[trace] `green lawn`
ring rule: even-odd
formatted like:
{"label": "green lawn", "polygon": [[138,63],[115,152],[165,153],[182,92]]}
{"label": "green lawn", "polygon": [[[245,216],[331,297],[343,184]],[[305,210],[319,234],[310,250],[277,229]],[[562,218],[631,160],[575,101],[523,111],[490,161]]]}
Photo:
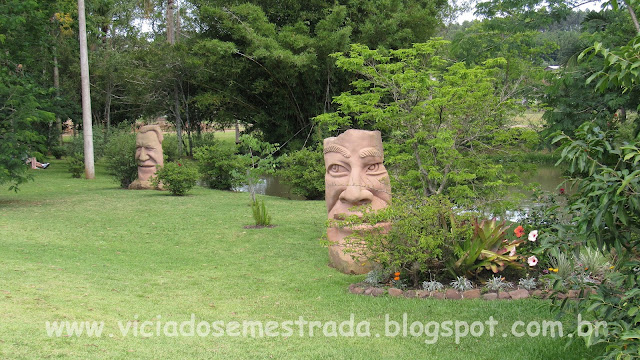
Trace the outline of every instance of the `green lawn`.
{"label": "green lawn", "polygon": [[[166,192],[120,190],[99,166],[96,180],[71,179],[63,161],[54,161],[49,169],[34,171],[35,181],[24,185],[16,195],[3,189],[0,198],[0,358],[134,358],[139,359],[190,358],[391,359],[568,359],[591,358],[593,353],[579,341],[564,349],[565,339],[526,336],[518,338],[509,333],[514,321],[554,320],[544,301],[528,300],[487,302],[476,300],[450,301],[358,296],[348,293],[348,285],[364,277],[343,275],[328,267],[327,251],[320,243],[325,217],[325,202],[296,201],[267,197],[266,202],[277,228],[256,230],[242,228],[252,223],[248,195],[197,188],[187,197],[168,197]],[[342,322],[354,315],[355,323],[370,322],[370,337],[324,337],[315,330],[315,336],[299,336],[297,324],[292,335],[256,338],[249,336],[156,336],[156,323],[188,321],[195,314],[195,322],[296,321],[301,316],[310,321]],[[401,322],[405,312],[410,322],[487,321],[491,315],[498,323],[491,338],[486,327],[483,336],[462,338],[457,345],[453,337],[441,337],[432,345],[423,341],[434,337],[385,336],[385,313],[391,320]],[[45,326],[46,321],[104,321],[102,337],[76,336],[48,337]],[[145,321],[152,321],[153,337],[133,336],[133,329]],[[118,326],[131,323],[129,335],[124,336]],[[566,321],[565,332],[574,325]]]}

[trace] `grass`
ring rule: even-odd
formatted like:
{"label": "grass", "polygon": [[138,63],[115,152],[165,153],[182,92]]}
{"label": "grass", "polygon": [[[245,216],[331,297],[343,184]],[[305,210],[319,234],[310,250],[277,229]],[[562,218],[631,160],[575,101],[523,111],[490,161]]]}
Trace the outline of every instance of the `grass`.
{"label": "grass", "polygon": [[[99,166],[96,180],[71,179],[64,161],[53,161],[50,169],[34,171],[35,181],[22,186],[20,193],[0,193],[0,359],[97,358],[177,358],[400,359],[414,358],[437,359],[492,359],[496,358],[531,359],[553,358],[576,359],[593,357],[593,349],[586,349],[580,340],[565,349],[566,339],[524,336],[519,338],[509,334],[514,321],[554,320],[544,301],[526,300],[489,302],[477,300],[449,301],[359,296],[348,293],[348,285],[365,277],[344,275],[327,266],[327,251],[318,241],[324,231],[326,205],[320,201],[299,201],[263,197],[277,227],[269,229],[243,229],[252,223],[249,195],[197,188],[185,197],[171,197],[166,192],[120,190]],[[152,321],[168,321],[186,322],[194,314],[197,321],[293,321],[298,319],[342,322],[354,315],[355,323],[369,321],[371,337],[322,337],[295,334],[287,337],[141,336],[122,336],[117,323]],[[465,337],[457,343],[453,337],[441,337],[432,345],[423,341],[434,337],[385,336],[385,313],[391,320],[401,322],[405,313],[410,321],[487,321],[491,315],[497,322],[495,336]],[[48,337],[45,328],[45,321],[104,321],[105,327],[102,337],[77,336]],[[567,320],[565,334],[574,325]]]}

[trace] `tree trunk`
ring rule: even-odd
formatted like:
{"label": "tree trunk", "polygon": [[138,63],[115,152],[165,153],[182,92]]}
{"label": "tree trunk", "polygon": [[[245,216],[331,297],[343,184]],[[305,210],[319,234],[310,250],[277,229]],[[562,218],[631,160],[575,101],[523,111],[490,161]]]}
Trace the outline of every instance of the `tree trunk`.
{"label": "tree trunk", "polygon": [[174,30],[174,0],[167,0],[166,17],[166,23],[167,41],[170,45],[175,43]]}
{"label": "tree trunk", "polygon": [[82,99],[83,123],[84,157],[86,179],[95,179],[94,155],[93,142],[90,92],[88,56],[86,29],[85,8],[84,0],[78,0],[78,18],[79,32],[80,54],[81,79]]}
{"label": "tree trunk", "polygon": [[183,149],[182,134],[182,122],[180,112],[180,106],[177,82],[174,86],[174,108],[175,122],[178,147],[177,151],[178,153],[178,157],[182,156]]}
{"label": "tree trunk", "polygon": [[[57,49],[54,45],[53,50],[53,66],[54,64],[53,73],[53,83],[56,93],[56,97],[60,97],[59,68],[57,54]],[[60,117],[56,114],[56,127],[59,134],[59,145],[63,145],[63,141],[62,122]]]}

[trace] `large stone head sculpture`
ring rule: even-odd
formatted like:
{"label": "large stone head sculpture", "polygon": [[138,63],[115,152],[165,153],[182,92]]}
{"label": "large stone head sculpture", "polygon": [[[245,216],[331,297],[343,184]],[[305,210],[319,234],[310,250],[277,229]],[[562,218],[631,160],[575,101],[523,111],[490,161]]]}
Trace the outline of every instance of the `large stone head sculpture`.
{"label": "large stone head sculpture", "polygon": [[[329,220],[341,220],[348,216],[361,214],[362,205],[370,206],[372,210],[378,210],[387,206],[391,200],[391,191],[389,181],[389,176],[383,164],[383,147],[380,132],[350,129],[336,137],[324,139],[325,181],[325,193]],[[364,258],[358,259],[358,253],[362,254],[363,249],[350,249],[356,253],[356,259],[353,258],[354,253],[345,253],[345,248],[354,246],[354,241],[345,241],[346,237],[352,234],[352,229],[341,227],[330,227],[327,232],[330,244],[329,253],[331,264],[339,270],[345,273],[361,274],[370,271],[370,265],[363,262]]]}
{"label": "large stone head sculpture", "polygon": [[133,189],[149,189],[154,187],[150,182],[150,178],[156,173],[156,166],[163,166],[163,154],[162,145],[163,137],[161,129],[158,125],[146,125],[139,129],[136,139],[136,149],[135,158],[138,165],[138,179],[133,182],[129,187]]}

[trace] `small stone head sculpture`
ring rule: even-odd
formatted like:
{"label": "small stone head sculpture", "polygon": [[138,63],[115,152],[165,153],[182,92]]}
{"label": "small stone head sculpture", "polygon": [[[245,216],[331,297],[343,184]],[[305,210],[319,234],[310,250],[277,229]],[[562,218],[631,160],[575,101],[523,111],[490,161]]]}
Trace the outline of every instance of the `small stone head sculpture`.
{"label": "small stone head sculpture", "polygon": [[[389,181],[389,176],[383,164],[383,149],[380,131],[371,131],[350,129],[336,137],[324,139],[325,181],[325,194],[329,220],[343,220],[346,216],[361,215],[361,211],[356,207],[364,205],[370,206],[371,210],[378,210],[387,206],[391,200],[391,191]],[[332,265],[342,272],[360,274],[370,271],[370,266],[353,258],[352,253],[345,253],[344,249],[350,245],[344,239],[354,231],[348,228],[333,227],[328,229],[327,234],[330,242],[329,255]],[[357,253],[364,249],[354,249]]]}
{"label": "small stone head sculpture", "polygon": [[146,125],[139,129],[136,139],[136,149],[135,158],[138,165],[138,179],[131,184],[130,188],[144,189],[153,188],[149,180],[156,172],[156,166],[163,166],[163,154],[162,145],[163,137],[161,129],[158,125]]}

